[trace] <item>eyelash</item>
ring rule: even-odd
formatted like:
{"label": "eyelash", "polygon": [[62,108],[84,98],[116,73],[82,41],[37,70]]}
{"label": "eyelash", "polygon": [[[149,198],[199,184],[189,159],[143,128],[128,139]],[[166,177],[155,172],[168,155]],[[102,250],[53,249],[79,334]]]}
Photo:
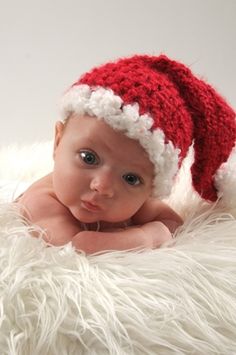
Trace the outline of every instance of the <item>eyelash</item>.
{"label": "eyelash", "polygon": [[[100,163],[100,159],[99,158],[93,151],[87,150],[81,150],[79,153],[80,158],[86,165],[90,165],[92,166],[97,165]],[[129,172],[131,173],[129,173],[122,175],[123,180],[129,185],[132,186],[138,186],[143,184],[143,179],[139,176],[136,174]],[[86,156],[87,158],[89,154],[90,156],[91,157],[95,159],[91,161],[92,162],[86,161]],[[131,183],[128,180],[128,178],[134,178],[135,181]]]}

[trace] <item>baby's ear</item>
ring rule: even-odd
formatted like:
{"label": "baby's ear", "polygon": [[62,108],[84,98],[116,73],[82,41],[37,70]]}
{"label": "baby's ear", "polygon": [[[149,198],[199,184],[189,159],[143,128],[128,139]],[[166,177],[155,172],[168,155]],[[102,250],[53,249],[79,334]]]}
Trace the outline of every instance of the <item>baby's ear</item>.
{"label": "baby's ear", "polygon": [[53,158],[55,158],[55,153],[58,146],[62,137],[64,129],[64,123],[60,121],[57,121],[55,125],[55,129],[54,142],[53,154]]}

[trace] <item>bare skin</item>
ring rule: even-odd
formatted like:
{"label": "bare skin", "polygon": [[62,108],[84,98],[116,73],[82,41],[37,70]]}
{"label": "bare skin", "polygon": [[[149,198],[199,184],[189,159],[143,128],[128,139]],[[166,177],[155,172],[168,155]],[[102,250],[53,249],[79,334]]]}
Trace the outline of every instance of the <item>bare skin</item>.
{"label": "bare skin", "polygon": [[[77,250],[81,250],[89,254],[109,250],[124,250],[136,248],[156,248],[171,238],[173,233],[178,226],[182,224],[182,219],[168,206],[159,200],[151,198],[153,174],[153,167],[145,152],[138,142],[127,137],[122,133],[114,130],[101,120],[87,116],[72,116],[66,125],[61,122],[57,122],[55,131],[54,154],[54,167],[53,172],[34,183],[28,189],[17,201],[22,207],[22,212],[30,222],[38,225],[46,231],[45,238],[47,242],[53,245],[63,245],[71,241]],[[96,230],[99,221],[99,231]],[[84,231],[85,226],[89,229]]]}

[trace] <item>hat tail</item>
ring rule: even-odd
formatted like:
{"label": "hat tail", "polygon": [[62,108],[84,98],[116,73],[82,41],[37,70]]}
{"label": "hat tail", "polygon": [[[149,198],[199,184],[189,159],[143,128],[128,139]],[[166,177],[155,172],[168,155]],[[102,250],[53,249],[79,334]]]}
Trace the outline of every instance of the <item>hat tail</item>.
{"label": "hat tail", "polygon": [[[194,76],[189,68],[178,62],[171,60],[164,55],[159,57],[148,59],[151,66],[160,72],[165,73],[169,79],[176,87],[180,95],[184,101],[187,109],[190,113],[193,121],[193,134],[195,159],[191,169],[193,186],[196,190],[204,199],[214,201],[225,193],[222,188],[224,181],[231,181],[230,186],[234,185],[234,191],[236,191],[236,181],[235,174],[236,166],[235,161],[236,123],[234,111],[225,101],[210,85]],[[213,180],[218,170],[216,182]],[[226,192],[229,196],[232,187]],[[236,197],[234,203],[236,206]]]}

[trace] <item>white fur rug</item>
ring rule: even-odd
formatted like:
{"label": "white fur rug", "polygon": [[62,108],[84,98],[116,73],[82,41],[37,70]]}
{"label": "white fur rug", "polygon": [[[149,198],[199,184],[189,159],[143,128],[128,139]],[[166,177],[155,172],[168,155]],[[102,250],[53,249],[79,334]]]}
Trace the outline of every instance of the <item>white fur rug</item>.
{"label": "white fur rug", "polygon": [[230,213],[218,205],[212,206],[202,202],[191,190],[188,171],[189,160],[183,168],[169,201],[185,218],[185,223],[173,243],[156,250],[141,252],[115,252],[91,256],[76,253],[70,244],[63,247],[46,247],[44,241],[30,237],[30,228],[23,223],[10,200],[34,180],[51,169],[51,142],[25,147],[8,147],[0,149],[0,326],[0,354],[20,355],[107,354],[117,355],[130,354],[208,354],[236,354],[236,221]]}

